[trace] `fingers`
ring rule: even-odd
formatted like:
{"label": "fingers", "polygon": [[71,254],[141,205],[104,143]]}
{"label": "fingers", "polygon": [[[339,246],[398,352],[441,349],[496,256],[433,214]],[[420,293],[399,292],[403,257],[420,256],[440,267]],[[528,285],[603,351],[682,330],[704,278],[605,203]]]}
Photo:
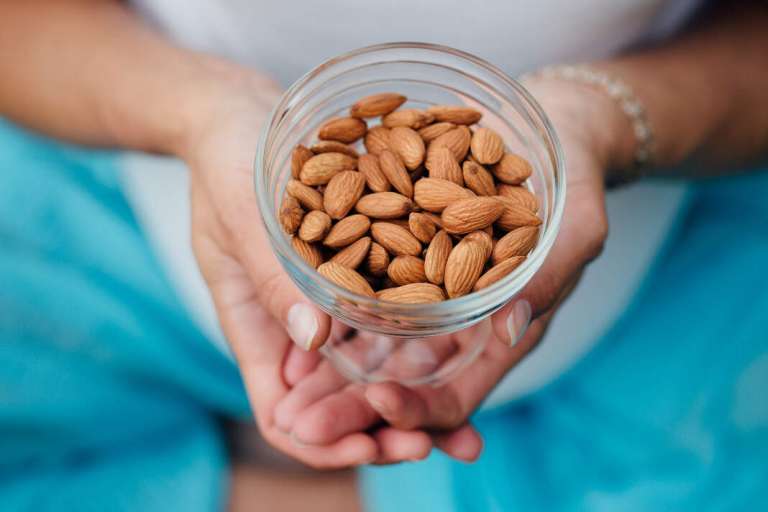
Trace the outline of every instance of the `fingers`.
{"label": "fingers", "polygon": [[349,386],[338,392],[331,394],[313,404],[297,415],[291,434],[300,442],[313,445],[322,445],[334,442],[338,439],[352,432],[358,432],[366,430],[378,422],[380,417],[363,396],[363,388],[359,386]]}
{"label": "fingers", "polygon": [[296,421],[297,416],[312,405],[332,393],[339,391],[349,384],[346,378],[341,375],[327,362],[322,362],[314,372],[297,383],[275,407],[275,423],[282,432],[290,432]]}
{"label": "fingers", "polygon": [[469,462],[475,462],[482,452],[483,444],[481,436],[470,424],[466,424],[453,431],[433,435],[433,441],[435,446],[451,457],[458,460]]}
{"label": "fingers", "polygon": [[400,430],[389,427],[384,427],[374,432],[373,437],[379,445],[379,456],[375,462],[377,464],[391,464],[406,461],[415,461],[422,460],[429,456],[433,446],[433,442],[429,435],[422,431],[412,431]]}
{"label": "fingers", "polygon": [[389,424],[401,429],[428,428],[453,428],[464,419],[464,413],[451,387],[446,386],[441,388],[423,387],[413,389],[405,387],[393,382],[370,384],[365,393],[366,400],[377,413]]}
{"label": "fingers", "polygon": [[316,369],[322,358],[318,352],[307,352],[293,345],[290,350],[284,364],[283,373],[284,378],[289,387],[293,387]]}

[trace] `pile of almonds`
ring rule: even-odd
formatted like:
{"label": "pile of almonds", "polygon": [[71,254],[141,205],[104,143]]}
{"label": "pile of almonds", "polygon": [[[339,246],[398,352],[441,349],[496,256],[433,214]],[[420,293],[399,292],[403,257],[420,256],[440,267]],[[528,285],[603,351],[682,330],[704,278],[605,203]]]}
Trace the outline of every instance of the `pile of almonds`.
{"label": "pile of almonds", "polygon": [[[459,297],[491,285],[518,267],[538,242],[540,221],[537,198],[523,185],[532,172],[530,164],[520,156],[505,150],[504,140],[493,130],[483,127],[469,128],[480,121],[482,113],[464,106],[435,105],[424,110],[401,107],[408,98],[397,93],[383,93],[362,98],[351,107],[350,116],[330,119],[318,129],[319,141],[309,148],[299,144],[291,155],[291,178],[278,217],[298,254],[328,280],[355,293],[398,303],[428,303]],[[380,117],[381,124],[369,128],[364,118]],[[353,145],[362,140],[367,153],[361,155]]]}

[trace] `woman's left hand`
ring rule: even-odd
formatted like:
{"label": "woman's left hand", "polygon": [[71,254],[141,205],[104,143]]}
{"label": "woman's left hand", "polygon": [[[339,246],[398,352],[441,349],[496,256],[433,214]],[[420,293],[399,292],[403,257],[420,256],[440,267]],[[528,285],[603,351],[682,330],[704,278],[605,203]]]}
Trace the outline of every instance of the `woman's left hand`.
{"label": "woman's left hand", "polygon": [[[575,286],[584,268],[601,252],[607,233],[607,222],[604,204],[604,170],[609,164],[610,121],[621,122],[621,118],[615,116],[615,106],[595,91],[570,83],[541,81],[528,85],[553,122],[566,155],[567,167],[567,198],[560,233],[543,266],[520,294],[492,317],[495,338],[474,363],[446,385],[438,388],[427,386],[408,388],[392,383],[379,383],[366,386],[345,383],[329,369],[327,362],[321,363],[316,370],[304,377],[276,408],[276,420],[284,430],[290,430],[295,438],[308,445],[322,446],[353,432],[362,432],[382,422],[402,430],[421,430],[433,436],[436,444],[451,451],[459,458],[472,461],[479,454],[482,442],[467,423],[469,417],[507,372],[523,359],[539,342],[557,308]],[[459,431],[446,441],[441,433]]]}

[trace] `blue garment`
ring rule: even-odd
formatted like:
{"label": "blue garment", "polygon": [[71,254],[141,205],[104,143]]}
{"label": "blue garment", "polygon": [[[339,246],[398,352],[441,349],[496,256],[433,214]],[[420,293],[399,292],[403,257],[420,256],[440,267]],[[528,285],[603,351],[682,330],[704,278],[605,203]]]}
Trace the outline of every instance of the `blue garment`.
{"label": "blue garment", "polygon": [[226,499],[226,459],[216,415],[250,415],[237,369],[191,323],[153,256],[118,186],[114,155],[74,149],[28,134],[0,120],[0,510],[187,511],[219,510]]}
{"label": "blue garment", "polygon": [[630,308],[597,346],[577,367],[529,399],[478,415],[475,419],[487,442],[479,462],[468,466],[436,453],[423,463],[365,470],[363,484],[371,512],[436,510],[441,512],[542,511],[752,511],[768,509],[768,200],[768,171],[733,178],[713,180],[696,186],[676,227]]}

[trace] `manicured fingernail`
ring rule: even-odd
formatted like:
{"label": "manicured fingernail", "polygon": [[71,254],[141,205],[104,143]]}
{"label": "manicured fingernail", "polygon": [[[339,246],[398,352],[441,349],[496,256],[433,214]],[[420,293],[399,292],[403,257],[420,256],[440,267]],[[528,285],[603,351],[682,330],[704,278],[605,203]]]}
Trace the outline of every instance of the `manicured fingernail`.
{"label": "manicured fingernail", "polygon": [[531,318],[531,307],[527,300],[519,300],[513,307],[511,312],[508,317],[506,323],[509,336],[509,341],[510,347],[515,346],[524,335],[529,325]]}
{"label": "manicured fingernail", "polygon": [[295,303],[289,310],[287,318],[287,327],[288,333],[291,338],[298,346],[307,351],[311,349],[312,343],[318,328],[318,324],[313,307],[305,303]]}

